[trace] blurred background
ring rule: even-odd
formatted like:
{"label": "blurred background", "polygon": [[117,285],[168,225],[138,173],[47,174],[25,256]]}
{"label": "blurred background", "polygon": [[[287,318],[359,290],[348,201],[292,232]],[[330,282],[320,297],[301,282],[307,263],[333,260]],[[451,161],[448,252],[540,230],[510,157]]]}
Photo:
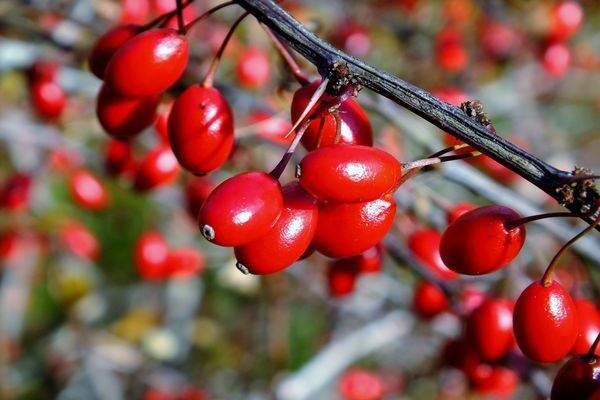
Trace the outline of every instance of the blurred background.
{"label": "blurred background", "polygon": [[[500,359],[485,362],[464,342],[464,327],[470,313],[489,297],[515,298],[530,281],[539,277],[557,249],[581,227],[577,221],[553,220],[528,226],[528,240],[518,259],[503,270],[485,277],[457,279],[439,264],[439,236],[456,204],[508,204],[524,215],[561,209],[550,197],[485,156],[433,168],[404,184],[397,194],[398,211],[392,231],[381,244],[357,260],[332,260],[314,253],[281,273],[259,277],[238,272],[232,250],[211,245],[199,234],[195,216],[213,186],[239,171],[273,169],[290,141],[283,137],[290,127],[289,107],[296,85],[268,37],[254,19],[248,17],[236,31],[226,49],[215,80],[235,111],[236,145],[225,167],[200,179],[174,167],[163,176],[153,166],[168,148],[166,121],[171,100],[187,86],[201,81],[229,28],[242,9],[229,6],[190,28],[191,61],[182,79],[163,96],[154,123],[130,143],[112,140],[99,125],[94,108],[101,81],[90,73],[86,58],[97,39],[111,27],[125,23],[143,24],[175,8],[175,0],[10,0],[0,2],[0,399],[202,399],[287,400],[320,399],[367,400],[389,399],[548,398],[553,377],[561,363],[541,365],[528,362],[514,345]],[[457,105],[468,99],[481,99],[498,133],[550,163],[568,171],[579,165],[600,171],[600,3],[594,1],[344,0],[289,0],[281,5],[310,29],[343,50]],[[415,160],[455,142],[451,137],[392,103],[364,90],[358,98],[373,126],[375,144],[405,161]],[[563,258],[558,278],[572,293],[588,301],[595,316],[600,246],[597,235],[590,235]],[[197,0],[184,10],[187,23],[221,1]],[[304,72],[315,78],[316,69],[300,59]],[[422,297],[425,284],[433,285],[434,299]],[[291,166],[281,181],[294,179]],[[593,329],[600,330],[600,314],[596,315]]]}

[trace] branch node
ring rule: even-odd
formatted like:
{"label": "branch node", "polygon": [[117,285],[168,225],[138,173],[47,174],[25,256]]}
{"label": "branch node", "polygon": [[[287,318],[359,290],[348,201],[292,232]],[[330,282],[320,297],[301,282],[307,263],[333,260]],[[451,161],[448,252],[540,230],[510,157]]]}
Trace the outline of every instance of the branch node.
{"label": "branch node", "polygon": [[338,60],[329,66],[328,71],[328,77],[330,81],[329,85],[327,89],[327,93],[334,96],[339,96],[349,92],[354,97],[356,97],[363,86],[360,78],[352,74],[346,62],[342,60]]}
{"label": "branch node", "polygon": [[473,119],[482,125],[488,130],[496,133],[491,120],[484,111],[484,107],[482,103],[478,100],[474,100],[463,102],[460,106],[461,110],[463,110],[467,116]]}
{"label": "branch node", "polygon": [[[555,190],[558,195],[558,200],[562,206],[569,206],[570,210],[573,207],[583,214],[591,212],[593,206],[597,205],[600,200],[600,194],[598,193],[594,179],[583,179],[579,180],[573,180],[558,187]],[[571,174],[575,177],[579,176],[592,175],[592,171],[590,169],[581,167],[575,167]]]}

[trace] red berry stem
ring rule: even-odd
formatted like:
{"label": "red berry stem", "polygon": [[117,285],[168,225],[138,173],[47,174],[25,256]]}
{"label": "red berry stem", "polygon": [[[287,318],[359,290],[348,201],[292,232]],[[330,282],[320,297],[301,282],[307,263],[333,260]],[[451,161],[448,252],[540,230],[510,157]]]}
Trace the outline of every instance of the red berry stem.
{"label": "red berry stem", "polygon": [[588,358],[595,358],[597,349],[600,344],[600,334],[599,332],[596,338],[590,347],[590,348],[587,354]]}
{"label": "red berry stem", "polygon": [[301,69],[298,63],[289,50],[269,28],[265,25],[261,23],[261,25],[271,40],[273,44],[286,64],[296,81],[303,86],[309,85],[310,81]]}
{"label": "red berry stem", "polygon": [[[143,32],[144,31],[152,28],[160,23],[161,28],[171,17],[177,13],[177,9],[175,9],[171,11],[163,14],[157,17],[146,24],[142,27]],[[183,5],[183,9],[184,9],[194,2],[196,0],[190,0],[184,4]]]}
{"label": "red berry stem", "polygon": [[525,217],[510,221],[507,221],[504,225],[507,230],[511,230],[519,226],[526,224],[530,222],[541,220],[549,218],[572,217],[577,217],[581,218],[590,217],[594,215],[598,209],[598,207],[596,207],[591,210],[585,213],[576,214],[571,212],[558,212],[546,213]]}
{"label": "red berry stem", "polygon": [[324,132],[325,118],[321,118],[320,120],[319,127],[318,136],[317,134],[316,148],[320,148]]}
{"label": "red berry stem", "polygon": [[202,87],[209,88],[213,87],[214,79],[218,66],[226,47],[230,40],[237,27],[249,14],[249,12],[244,12],[232,25],[221,45],[210,66],[206,76],[203,82]]}
{"label": "red berry stem", "polygon": [[178,26],[178,30],[180,34],[185,35],[186,31],[186,27],[184,22],[183,13],[183,7],[182,0],[176,0],[176,7]]}
{"label": "red berry stem", "polygon": [[[587,227],[563,245],[559,251],[555,255],[548,266],[542,278],[542,284],[545,286],[549,286],[552,281],[552,277],[558,260],[563,253],[575,242],[592,230],[598,225],[600,224],[600,214],[594,221],[594,222]],[[595,207],[598,208],[598,203]]]}
{"label": "red berry stem", "polygon": [[[187,31],[193,27],[194,25],[207,17],[211,15],[215,12],[221,9],[229,6],[235,4],[235,2],[233,1],[229,1],[224,3],[223,3],[216,6],[208,10],[188,23],[189,24],[185,25],[185,30]],[[187,3],[184,7],[184,9],[187,5]],[[194,1],[195,0],[191,0],[190,2]]]}
{"label": "red berry stem", "polygon": [[337,110],[332,113],[336,124],[336,132],[333,143],[336,144],[338,143],[341,137],[341,133],[342,121],[338,110]]}
{"label": "red berry stem", "polygon": [[473,152],[448,156],[443,156],[427,158],[405,163],[402,163],[402,167],[404,170],[421,169],[428,166],[444,162],[458,160],[472,157],[480,155],[481,153],[477,151],[473,151]]}
{"label": "red berry stem", "polygon": [[284,154],[282,158],[275,167],[270,173],[271,176],[276,179],[279,179],[286,167],[302,137],[304,133],[312,121],[311,119],[307,119],[300,127],[294,139]]}

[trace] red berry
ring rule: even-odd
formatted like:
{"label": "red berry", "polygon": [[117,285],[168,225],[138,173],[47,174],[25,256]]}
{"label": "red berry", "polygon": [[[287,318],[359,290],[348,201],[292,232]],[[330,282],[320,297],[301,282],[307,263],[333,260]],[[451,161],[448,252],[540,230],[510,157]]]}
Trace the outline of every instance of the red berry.
{"label": "red berry", "polygon": [[512,370],[504,367],[494,366],[486,376],[473,383],[474,389],[476,393],[482,396],[491,397],[498,400],[505,399],[507,400],[512,398],[519,384],[519,376]]}
{"label": "red berry", "polygon": [[459,276],[444,264],[440,255],[440,244],[442,236],[441,233],[433,229],[422,229],[415,231],[408,239],[407,246],[419,260],[438,278],[444,280],[450,280],[455,279]]}
{"label": "red berry", "polygon": [[350,21],[343,21],[340,25],[335,28],[335,33],[332,39],[333,43],[343,49],[354,57],[364,57],[369,53],[372,44],[368,30],[364,27]]}
{"label": "red berry", "polygon": [[113,55],[128,41],[142,31],[142,26],[134,24],[127,24],[123,25],[119,25],[113,28],[100,37],[91,50],[88,60],[89,68],[94,75],[100,79],[103,79],[106,68]]}
{"label": "red berry", "polygon": [[221,166],[228,158],[234,144],[234,133],[233,116],[230,106],[219,90],[212,88],[206,88],[195,84],[186,89],[175,101],[170,113],[168,127],[170,144],[180,164],[189,171],[197,175],[205,174]]}
{"label": "red berry", "polygon": [[390,229],[394,220],[396,209],[396,204],[392,195],[386,195],[381,198],[369,202],[353,203],[324,203],[319,210],[319,220],[313,244],[316,250],[329,257],[336,258],[346,258],[358,255],[379,243]]}
{"label": "red berry", "polygon": [[150,280],[158,280],[168,278],[169,270],[167,264],[167,259],[169,254],[169,250],[166,242],[161,234],[155,231],[147,231],[140,236],[136,242],[135,247],[134,260],[138,272],[143,279]]}
{"label": "red berry", "polygon": [[200,211],[199,224],[201,233],[207,240],[222,246],[240,246],[251,242],[267,234],[276,223],[283,210],[283,197],[281,188],[278,181],[268,174],[260,172],[247,172],[235,176],[226,180],[213,190],[204,203]]}
{"label": "red berry", "polygon": [[348,258],[339,260],[332,261],[328,264],[327,275],[327,281],[329,293],[332,297],[341,297],[350,294],[354,291],[356,280],[359,274],[356,264],[352,262],[348,262]]}
{"label": "red berry", "polygon": [[489,20],[482,23],[479,35],[481,43],[481,46],[486,54],[493,58],[502,60],[505,59],[514,53],[519,44],[519,38],[513,28],[509,25],[498,21]]}
{"label": "red berry", "polygon": [[47,60],[41,59],[37,59],[26,72],[29,84],[32,84],[36,82],[51,81],[55,81],[58,72],[59,66],[55,62]]}
{"label": "red berry", "polygon": [[[338,110],[341,121],[340,137],[339,144],[353,144],[369,146],[373,145],[373,136],[371,124],[366,113],[363,109],[354,99],[350,98],[345,101],[340,105]],[[337,130],[334,116],[330,114],[324,114],[310,123],[301,140],[304,147],[309,151],[319,147],[329,146],[333,145]],[[320,81],[316,81],[299,89],[295,93],[292,101],[291,110],[291,117],[293,122],[296,122],[303,112],[320,83]],[[318,141],[321,122],[323,123],[322,136],[320,143]]]}
{"label": "red berry", "polygon": [[175,83],[185,70],[188,60],[188,40],[174,29],[166,28],[160,29],[152,29],[139,34],[128,41],[114,54],[107,66],[104,77],[107,84],[121,95],[128,97],[146,97],[159,95]]}
{"label": "red berry", "polygon": [[237,79],[243,87],[255,89],[264,86],[268,81],[271,75],[271,68],[269,59],[263,50],[255,47],[251,47],[244,50],[239,56],[236,66],[236,70]]}
{"label": "red berry", "polygon": [[256,112],[248,115],[248,124],[257,125],[256,130],[256,135],[264,139],[280,144],[289,144],[293,138],[293,135],[285,139],[285,135],[290,131],[292,124],[285,118],[276,115],[272,115],[266,112]]}
{"label": "red berry", "polygon": [[30,90],[32,103],[39,116],[51,120],[59,118],[62,114],[66,105],[66,97],[64,92],[60,86],[53,81],[38,81],[33,83]]}
{"label": "red berry", "polygon": [[235,254],[238,261],[238,268],[246,273],[259,274],[268,274],[278,272],[288,267],[298,260],[308,248],[316,232],[318,213],[318,207],[317,200],[303,190],[297,182],[293,182],[283,187],[283,210],[279,218],[271,230],[263,236],[249,243],[235,248]]}
{"label": "red berry", "polygon": [[300,174],[299,181],[303,188],[320,200],[336,202],[360,202],[371,201],[395,190],[402,174],[401,165],[393,156],[386,152],[372,147],[357,145],[339,145],[320,148],[311,152],[304,157],[300,163]]}
{"label": "red berry", "polygon": [[384,393],[384,384],[381,378],[375,374],[364,370],[354,369],[352,370],[346,371],[340,379],[339,386],[339,391],[344,400],[379,400],[383,399]]}
{"label": "red berry", "polygon": [[104,165],[109,175],[116,176],[133,171],[135,167],[135,161],[133,157],[131,145],[129,142],[113,139],[109,139],[106,144],[105,149],[105,156]]}
{"label": "red berry", "polygon": [[413,298],[413,308],[418,316],[424,319],[430,319],[449,309],[449,304],[448,299],[444,291],[434,284],[428,281],[423,280],[416,286]]}
{"label": "red berry", "polygon": [[479,382],[489,377],[491,373],[491,369],[490,365],[483,363],[478,354],[472,346],[470,342],[463,338],[462,339],[454,340],[447,343],[443,351],[443,359],[445,364],[458,369],[462,371],[471,382]]}
{"label": "red berry", "polygon": [[578,333],[577,341],[571,350],[572,354],[582,354],[587,353],[600,331],[600,315],[595,304],[588,300],[580,298],[573,301],[577,310]]}
{"label": "red berry", "polygon": [[215,187],[214,183],[205,177],[193,177],[187,184],[185,188],[185,194],[187,210],[192,219],[196,222],[200,210],[205,200]]}
{"label": "red berry", "polygon": [[105,131],[110,135],[116,138],[123,139],[128,139],[138,134],[153,123],[156,115],[155,113],[160,100],[158,95],[147,97],[135,98],[125,97],[115,91],[105,84],[102,87],[97,98],[96,113],[99,121]]}
{"label": "red berry", "polygon": [[361,273],[373,273],[381,271],[382,265],[382,247],[379,243],[378,245],[372,247],[363,252],[359,255],[353,257],[354,262],[356,262],[358,271]]}
{"label": "red berry", "polygon": [[474,348],[483,359],[487,361],[494,361],[500,359],[509,351],[512,346],[514,341],[513,334],[513,303],[505,299],[492,299],[487,300],[472,312],[469,316],[466,322],[466,333]]}
{"label": "red berry", "polygon": [[542,63],[545,70],[548,74],[554,77],[559,78],[566,74],[571,64],[571,50],[564,43],[556,42],[547,46],[544,50],[542,57]]}
{"label": "red berry", "polygon": [[60,239],[64,246],[73,254],[85,260],[92,261],[98,258],[100,251],[100,246],[94,234],[84,225],[76,221],[70,221],[63,226],[60,233]]}
{"label": "red berry", "polygon": [[597,399],[600,392],[600,359],[594,356],[591,357],[586,354],[580,354],[572,357],[564,364],[558,372],[554,380],[551,392],[551,400]]}
{"label": "red berry", "polygon": [[90,210],[103,210],[109,205],[109,196],[103,184],[97,177],[87,170],[81,169],[75,171],[70,175],[68,184],[71,195],[74,201],[83,208]]}
{"label": "red berry", "polygon": [[447,217],[447,222],[450,224],[457,220],[458,218],[467,212],[475,209],[477,206],[471,203],[458,203],[454,205],[454,207],[448,212]]}
{"label": "red berry", "polygon": [[165,268],[169,277],[174,278],[187,278],[195,276],[203,271],[205,264],[205,260],[203,254],[199,251],[193,248],[184,247],[170,251],[165,262],[166,262]]}
{"label": "red berry", "polygon": [[552,17],[551,36],[556,40],[562,41],[573,35],[580,27],[583,21],[584,12],[581,5],[575,1],[563,1],[553,7],[552,12]]}
{"label": "red berry", "polygon": [[32,180],[30,176],[22,173],[17,173],[12,176],[4,183],[0,189],[0,207],[12,211],[19,211],[27,208],[29,200],[29,196]]}
{"label": "red berry", "polygon": [[139,191],[145,191],[170,184],[176,179],[180,171],[177,161],[170,148],[166,145],[159,145],[148,153],[138,166],[134,182],[135,189]]}
{"label": "red berry", "polygon": [[516,257],[523,245],[525,238],[525,229],[522,225],[512,229],[506,229],[505,224],[520,218],[519,214],[507,207],[496,205],[492,205],[475,209],[464,214],[451,224],[447,228],[443,234],[440,246],[440,255],[445,264],[452,270],[459,273],[469,275],[480,275],[495,271],[505,266]]}
{"label": "red berry", "polygon": [[554,362],[560,360],[568,354],[577,339],[578,334],[577,317],[574,303],[568,292],[557,282],[553,281],[546,287],[541,281],[536,281],[527,287],[519,297],[515,305],[513,322],[515,337],[520,348],[524,355],[537,362]]}

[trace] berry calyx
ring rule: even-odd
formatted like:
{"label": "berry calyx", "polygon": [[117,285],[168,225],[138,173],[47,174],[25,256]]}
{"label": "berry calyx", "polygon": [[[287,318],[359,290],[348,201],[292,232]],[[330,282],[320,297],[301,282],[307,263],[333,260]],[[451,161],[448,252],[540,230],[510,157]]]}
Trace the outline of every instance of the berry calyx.
{"label": "berry calyx", "polygon": [[505,266],[516,257],[522,247],[525,240],[525,229],[522,225],[508,230],[504,224],[520,218],[520,215],[508,207],[496,205],[491,205],[475,209],[464,214],[451,224],[447,228],[443,234],[440,245],[440,255],[445,264],[452,270],[459,273],[469,275],[479,275],[493,272]]}
{"label": "berry calyx", "polygon": [[200,211],[199,222],[200,231],[205,238],[215,244],[223,246],[240,246],[251,242],[267,234],[277,221],[283,209],[283,196],[279,182],[267,173],[259,172],[248,172],[240,174],[228,179],[215,188],[205,201]]}

